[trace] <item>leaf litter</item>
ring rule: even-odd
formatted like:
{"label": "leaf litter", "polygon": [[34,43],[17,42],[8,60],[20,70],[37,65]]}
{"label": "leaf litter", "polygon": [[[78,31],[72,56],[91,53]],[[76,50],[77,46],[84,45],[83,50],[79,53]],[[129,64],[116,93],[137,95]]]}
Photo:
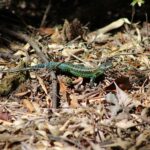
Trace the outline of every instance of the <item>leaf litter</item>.
{"label": "leaf litter", "polygon": [[[62,149],[66,150],[69,149],[76,150],[80,149],[103,150],[111,150],[115,149],[126,150],[147,150],[150,146],[150,79],[149,68],[150,66],[148,40],[142,40],[148,38],[148,33],[145,35],[145,26],[149,27],[148,23],[142,25],[136,24],[131,24],[126,18],[122,18],[99,30],[84,34],[85,29],[79,21],[75,20],[71,23],[66,20],[62,28],[41,28],[39,34],[32,35],[35,39],[39,39],[40,45],[44,47],[45,53],[49,56],[51,61],[67,61],[78,64],[83,64],[89,66],[95,66],[110,59],[113,63],[113,67],[107,70],[104,75],[97,79],[92,87],[89,80],[79,79],[59,73],[57,75],[59,87],[57,96],[60,100],[60,104],[59,108],[55,109],[51,107],[52,99],[52,83],[48,70],[42,69],[35,72],[30,72],[27,78],[22,72],[15,74],[8,74],[0,73],[0,100],[0,149],[31,149],[42,150],[46,149],[57,150]],[[1,70],[7,67],[16,66],[18,62],[25,61],[28,65],[41,63],[31,47],[26,43],[22,49],[22,44],[11,41],[10,46],[15,50],[13,56],[10,60],[12,64],[4,57],[0,58]],[[44,35],[49,36],[46,40]],[[111,32],[114,28],[116,32]],[[16,80],[19,81],[16,85]],[[15,57],[17,53],[17,58]]]}

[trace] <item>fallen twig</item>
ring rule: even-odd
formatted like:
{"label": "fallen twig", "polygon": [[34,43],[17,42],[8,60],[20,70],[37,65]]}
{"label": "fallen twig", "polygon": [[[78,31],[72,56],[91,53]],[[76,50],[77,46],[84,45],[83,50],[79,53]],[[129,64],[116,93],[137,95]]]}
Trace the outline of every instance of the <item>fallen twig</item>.
{"label": "fallen twig", "polygon": [[45,23],[46,17],[47,19],[47,14],[48,14],[51,8],[51,0],[49,0],[49,2],[46,9],[43,17],[41,23],[40,27],[43,27]]}

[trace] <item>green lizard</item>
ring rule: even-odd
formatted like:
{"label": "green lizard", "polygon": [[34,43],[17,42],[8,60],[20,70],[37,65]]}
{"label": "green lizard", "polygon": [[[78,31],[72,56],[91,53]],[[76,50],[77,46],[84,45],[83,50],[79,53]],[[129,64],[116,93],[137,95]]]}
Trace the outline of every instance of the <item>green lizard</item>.
{"label": "green lizard", "polygon": [[4,70],[0,70],[0,72],[15,72],[31,70],[36,70],[42,68],[46,68],[52,70],[60,70],[61,72],[68,73],[70,74],[78,77],[89,78],[90,78],[92,82],[93,81],[98,77],[103,74],[106,69],[112,66],[113,65],[109,62],[107,62],[102,64],[98,67],[94,68],[86,67],[83,65],[77,65],[69,63],[59,62],[50,62],[46,63],[40,64],[37,65],[25,68],[12,69]]}

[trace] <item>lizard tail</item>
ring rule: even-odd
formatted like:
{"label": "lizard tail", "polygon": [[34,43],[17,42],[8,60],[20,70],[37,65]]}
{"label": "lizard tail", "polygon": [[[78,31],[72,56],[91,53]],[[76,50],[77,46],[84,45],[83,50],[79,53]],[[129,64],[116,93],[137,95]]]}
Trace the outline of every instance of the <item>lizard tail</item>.
{"label": "lizard tail", "polygon": [[40,64],[33,66],[24,68],[20,68],[10,69],[4,70],[0,70],[1,73],[9,73],[18,72],[32,70],[36,70],[41,68],[45,68],[46,67],[45,64]]}

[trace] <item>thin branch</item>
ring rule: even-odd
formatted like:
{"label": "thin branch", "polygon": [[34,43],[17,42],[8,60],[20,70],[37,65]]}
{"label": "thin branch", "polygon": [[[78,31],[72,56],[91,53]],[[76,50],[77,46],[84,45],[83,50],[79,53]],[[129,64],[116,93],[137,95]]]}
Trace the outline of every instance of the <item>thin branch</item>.
{"label": "thin branch", "polygon": [[43,17],[41,23],[40,27],[43,27],[45,25],[45,21],[49,12],[51,8],[51,0],[49,0],[49,2],[47,6]]}

